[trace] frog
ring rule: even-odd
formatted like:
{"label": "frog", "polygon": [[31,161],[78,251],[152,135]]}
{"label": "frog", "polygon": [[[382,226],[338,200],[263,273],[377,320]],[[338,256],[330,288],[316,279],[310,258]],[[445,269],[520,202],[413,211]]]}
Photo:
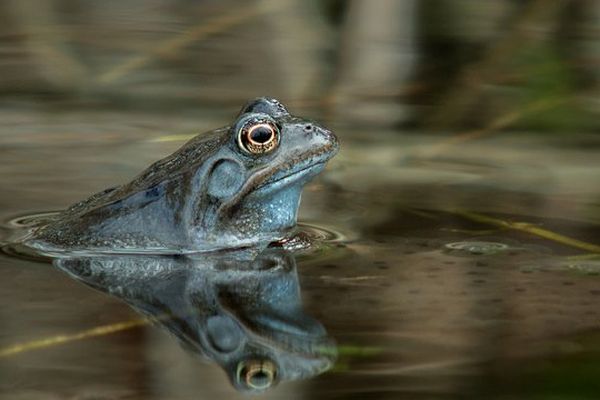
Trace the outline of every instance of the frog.
{"label": "frog", "polygon": [[49,254],[70,252],[153,253],[182,254],[248,246],[280,241],[295,227],[303,187],[323,170],[328,161],[338,152],[339,144],[336,134],[312,120],[292,115],[279,100],[268,97],[260,97],[246,103],[230,125],[194,137],[172,154],[154,163],[129,182],[100,192],[67,208],[48,223],[37,227],[22,241],[26,246]]}
{"label": "frog", "polygon": [[119,299],[171,334],[190,355],[219,364],[234,388],[244,393],[261,393],[276,387],[280,382],[311,378],[332,368],[337,356],[337,346],[322,324],[304,311],[294,253],[283,249],[267,248],[257,253],[252,249],[231,249],[210,253],[179,255],[135,254],[100,254],[70,255],[54,259],[54,265],[77,281]]}

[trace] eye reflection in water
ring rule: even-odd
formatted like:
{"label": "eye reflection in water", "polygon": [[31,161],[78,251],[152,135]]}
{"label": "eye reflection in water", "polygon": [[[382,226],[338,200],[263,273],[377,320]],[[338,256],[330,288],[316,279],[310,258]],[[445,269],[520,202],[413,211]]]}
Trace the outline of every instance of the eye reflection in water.
{"label": "eye reflection in water", "polygon": [[222,252],[196,256],[108,255],[67,257],[55,259],[54,264],[76,279],[90,286],[119,298],[172,333],[189,351],[214,361],[222,367],[237,390],[248,392],[261,392],[271,388],[281,381],[302,379],[317,375],[332,367],[336,354],[336,347],[320,323],[304,313],[294,257],[284,249],[268,249],[256,256],[250,251]]}

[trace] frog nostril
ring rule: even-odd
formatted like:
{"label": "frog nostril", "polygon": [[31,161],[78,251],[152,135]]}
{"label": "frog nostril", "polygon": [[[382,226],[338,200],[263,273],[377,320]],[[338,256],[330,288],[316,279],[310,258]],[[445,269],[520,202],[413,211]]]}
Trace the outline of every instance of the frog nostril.
{"label": "frog nostril", "polygon": [[311,124],[306,124],[304,127],[304,131],[308,132],[312,132],[313,130],[313,125]]}

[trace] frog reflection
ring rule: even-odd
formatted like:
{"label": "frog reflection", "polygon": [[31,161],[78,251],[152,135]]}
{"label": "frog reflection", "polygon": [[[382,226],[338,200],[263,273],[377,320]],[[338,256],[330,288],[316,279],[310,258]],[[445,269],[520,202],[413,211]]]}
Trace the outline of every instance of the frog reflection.
{"label": "frog reflection", "polygon": [[335,357],[336,348],[321,324],[303,312],[295,263],[291,254],[281,249],[268,249],[255,257],[249,252],[223,252],[198,258],[183,256],[107,255],[55,259],[56,266],[88,285],[122,299],[138,311],[152,318],[177,337],[186,349],[217,362],[225,371],[236,389],[243,391],[260,392],[272,387],[280,381],[302,379],[322,373],[331,367]]}

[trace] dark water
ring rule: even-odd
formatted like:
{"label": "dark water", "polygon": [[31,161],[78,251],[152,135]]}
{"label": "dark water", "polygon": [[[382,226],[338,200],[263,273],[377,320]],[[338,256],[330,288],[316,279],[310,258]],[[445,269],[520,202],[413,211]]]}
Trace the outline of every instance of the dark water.
{"label": "dark water", "polygon": [[[0,244],[12,240],[33,217],[57,211],[100,190],[127,181],[152,162],[171,153],[193,135],[228,124],[245,101],[267,94],[283,100],[293,114],[320,119],[340,136],[341,152],[304,192],[300,215],[302,230],[320,238],[321,246],[296,255],[291,300],[300,294],[304,303],[296,311],[310,317],[337,345],[337,360],[330,370],[310,379],[284,382],[261,397],[289,399],[600,399],[600,137],[585,132],[598,131],[597,6],[592,2],[494,1],[401,2],[124,0],[119,2],[49,0],[1,2],[0,10]],[[124,300],[86,286],[44,260],[0,251],[0,400],[198,399],[249,398],[237,392],[222,369],[183,349],[168,331],[146,323]],[[425,126],[428,132],[390,127]],[[484,128],[460,133],[463,126]]]}
{"label": "dark water", "polygon": [[[321,323],[337,344],[338,358],[332,369],[314,379],[283,383],[262,396],[266,398],[327,398],[446,399],[466,398],[525,399],[594,399],[600,392],[600,313],[600,261],[598,257],[600,210],[598,140],[573,135],[567,140],[508,132],[455,146],[438,147],[442,139],[409,132],[377,132],[378,141],[366,139],[362,131],[341,131],[342,151],[319,178],[306,188],[300,215],[303,222],[337,234],[325,239],[319,250],[297,256],[297,269],[305,313]],[[168,399],[235,398],[239,396],[221,369],[185,352],[173,337],[157,327],[142,325],[94,335],[91,330],[141,318],[123,302],[79,283],[47,263],[0,255],[0,399]],[[102,111],[53,116],[50,111],[23,111],[29,123],[21,126],[15,114],[1,129],[21,131],[19,135],[0,135],[0,213],[3,239],[8,240],[23,216],[60,209],[102,188],[127,180],[149,163],[180,147],[186,135],[227,122],[219,117],[170,117]]]}

